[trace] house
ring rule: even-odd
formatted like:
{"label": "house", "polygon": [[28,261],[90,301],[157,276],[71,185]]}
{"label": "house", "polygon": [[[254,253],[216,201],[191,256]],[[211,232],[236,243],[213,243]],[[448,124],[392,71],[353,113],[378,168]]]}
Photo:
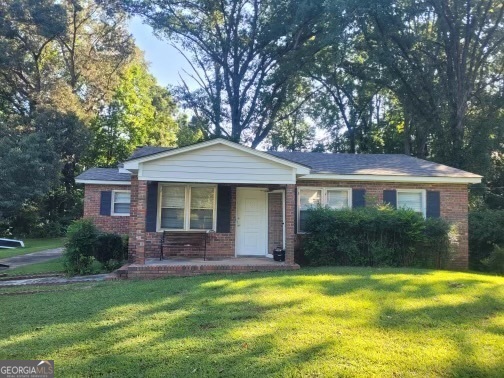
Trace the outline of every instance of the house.
{"label": "house", "polygon": [[[203,264],[192,263],[191,257],[205,258],[208,271],[217,271],[225,265],[222,261],[234,261],[233,269],[240,271],[279,268],[288,269],[297,267],[294,261],[295,246],[303,231],[306,210],[313,205],[320,204],[338,208],[367,206],[370,202],[387,202],[396,207],[409,207],[428,217],[441,217],[457,226],[458,236],[451,268],[466,269],[468,264],[468,184],[480,183],[481,176],[446,166],[400,154],[340,154],[293,152],[262,152],[222,139],[216,139],[181,148],[144,147],[138,149],[118,168],[92,168],[78,176],[76,181],[85,185],[84,216],[93,219],[98,227],[105,231],[129,235],[129,276],[153,276],[177,269],[200,272]],[[286,250],[286,262],[278,263],[268,258],[276,246]],[[184,266],[177,265],[173,261],[186,261]],[[239,259],[234,257],[257,257],[251,260]],[[161,249],[166,260],[160,261]],[[204,238],[204,252],[200,242]]]}

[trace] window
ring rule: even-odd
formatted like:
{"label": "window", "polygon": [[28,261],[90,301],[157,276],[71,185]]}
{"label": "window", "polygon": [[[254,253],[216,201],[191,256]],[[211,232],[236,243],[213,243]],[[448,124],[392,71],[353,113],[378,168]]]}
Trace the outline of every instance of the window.
{"label": "window", "polygon": [[309,209],[320,205],[322,206],[326,206],[333,209],[342,209],[351,207],[351,189],[345,188],[298,188],[298,232],[303,232],[305,225],[307,215]]}
{"label": "window", "polygon": [[176,185],[162,185],[160,196],[160,211],[159,228],[171,230],[208,230],[215,229],[215,214],[216,186],[198,186]]}
{"label": "window", "polygon": [[304,228],[308,211],[311,208],[321,205],[321,197],[322,189],[299,189],[299,213],[298,222],[299,226],[298,227],[301,232]]}
{"label": "window", "polygon": [[112,191],[112,205],[111,214],[114,216],[130,216],[130,191]]}
{"label": "window", "polygon": [[190,229],[213,229],[214,196],[215,188],[211,187],[192,187],[191,190],[190,222]]}
{"label": "window", "polygon": [[347,208],[349,207],[349,203],[348,199],[349,195],[349,191],[347,190],[327,190],[327,206],[333,209],[342,209]]}
{"label": "window", "polygon": [[168,229],[178,229],[183,230],[185,223],[185,190],[185,186],[163,186],[162,190],[161,209],[161,228]]}
{"label": "window", "polygon": [[397,190],[397,208],[410,209],[425,216],[425,190]]}

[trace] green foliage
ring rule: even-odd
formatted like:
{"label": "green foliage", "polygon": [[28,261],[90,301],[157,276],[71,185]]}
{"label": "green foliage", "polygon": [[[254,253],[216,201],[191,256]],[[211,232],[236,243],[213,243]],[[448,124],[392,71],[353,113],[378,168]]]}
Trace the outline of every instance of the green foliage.
{"label": "green foliage", "polygon": [[389,207],[383,206],[346,210],[335,210],[321,207],[310,210],[306,223],[306,229],[309,233],[304,242],[305,255],[312,265],[388,266],[406,266],[443,267],[447,260],[448,250],[448,236],[449,226],[443,220],[425,220],[421,215],[409,210],[394,210]]}
{"label": "green foliage", "polygon": [[91,273],[97,239],[99,234],[98,230],[92,221],[88,219],[82,219],[72,223],[68,229],[67,236],[67,241],[65,245],[64,258],[64,263],[65,271],[70,275],[83,275]]}
{"label": "green foliage", "polygon": [[98,236],[94,244],[94,256],[96,260],[100,262],[107,271],[112,271],[119,267],[123,261],[127,260],[127,244],[120,235],[112,233],[103,233]]}
{"label": "green foliage", "polygon": [[483,265],[487,271],[496,273],[504,275],[504,248],[497,245],[495,245],[492,251],[488,257],[482,260]]}
{"label": "green foliage", "polygon": [[483,210],[481,211],[473,211],[469,212],[469,263],[470,269],[477,270],[484,270],[485,268],[481,261],[488,259],[495,245],[504,245],[504,210]]}
{"label": "green foliage", "polygon": [[169,92],[165,89],[158,86],[153,76],[148,72],[146,63],[140,58],[139,61],[129,65],[121,75],[119,84],[115,90],[111,103],[107,107],[104,113],[99,115],[92,124],[94,136],[90,158],[90,164],[101,166],[113,166],[127,158],[138,145],[150,145],[173,146],[176,142],[178,125],[174,117],[175,105]]}
{"label": "green foliage", "polygon": [[54,145],[44,132],[34,134],[20,135],[15,137],[6,135],[0,138],[0,222],[14,217],[27,201],[39,198],[57,184],[59,175],[60,163],[58,155],[54,150]]}
{"label": "green foliage", "polygon": [[43,236],[62,234],[71,220],[77,218],[81,210],[81,193],[75,186],[74,178],[82,169],[81,165],[90,144],[89,122],[111,101],[113,92],[119,83],[119,77],[131,60],[133,49],[132,39],[126,29],[126,20],[123,13],[107,14],[104,8],[92,0],[66,1],[43,0],[39,1],[20,0],[0,2],[0,129],[0,232]]}
{"label": "green foliage", "polygon": [[128,253],[128,239],[113,233],[101,233],[90,219],[82,219],[72,223],[68,229],[67,238],[67,243],[65,244],[64,263],[66,272],[71,275],[79,274],[81,275],[93,273],[93,261],[98,261],[106,271],[111,271],[116,269],[127,259]]}

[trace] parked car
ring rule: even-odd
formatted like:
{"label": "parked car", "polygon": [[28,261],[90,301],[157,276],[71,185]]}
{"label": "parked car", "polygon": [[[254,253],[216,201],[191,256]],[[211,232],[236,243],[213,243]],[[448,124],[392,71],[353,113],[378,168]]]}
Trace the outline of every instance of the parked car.
{"label": "parked car", "polygon": [[24,247],[24,245],[23,241],[19,240],[12,239],[8,239],[0,238],[0,248],[7,249],[17,248],[20,247]]}

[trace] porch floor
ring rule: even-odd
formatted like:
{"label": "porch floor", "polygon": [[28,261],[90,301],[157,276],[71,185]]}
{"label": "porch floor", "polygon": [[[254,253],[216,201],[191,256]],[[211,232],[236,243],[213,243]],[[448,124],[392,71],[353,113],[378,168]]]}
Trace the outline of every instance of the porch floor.
{"label": "porch floor", "polygon": [[235,258],[227,258],[216,260],[208,260],[204,261],[203,258],[168,258],[163,260],[155,259],[146,259],[145,264],[131,264],[123,266],[115,272],[115,278],[155,278],[167,276],[190,276],[204,274],[228,274],[265,271],[296,270],[300,268],[298,264],[282,262],[277,262],[270,258],[262,257],[239,257]]}

